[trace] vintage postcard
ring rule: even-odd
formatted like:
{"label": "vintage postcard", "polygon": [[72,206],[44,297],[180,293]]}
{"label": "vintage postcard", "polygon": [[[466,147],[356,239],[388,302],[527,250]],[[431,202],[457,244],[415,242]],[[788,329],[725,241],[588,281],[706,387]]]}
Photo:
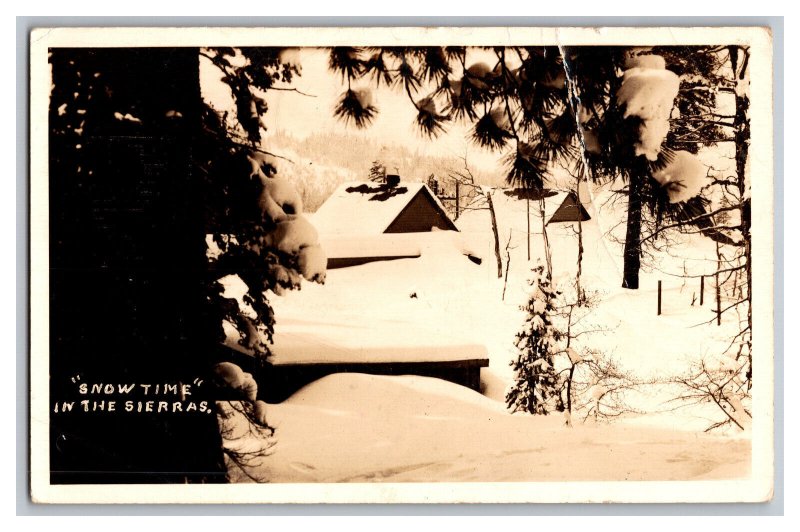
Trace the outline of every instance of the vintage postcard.
{"label": "vintage postcard", "polygon": [[770,500],[773,490],[773,266],[772,39],[766,28],[47,28],[31,32],[31,488],[34,502],[244,503],[755,502]]}

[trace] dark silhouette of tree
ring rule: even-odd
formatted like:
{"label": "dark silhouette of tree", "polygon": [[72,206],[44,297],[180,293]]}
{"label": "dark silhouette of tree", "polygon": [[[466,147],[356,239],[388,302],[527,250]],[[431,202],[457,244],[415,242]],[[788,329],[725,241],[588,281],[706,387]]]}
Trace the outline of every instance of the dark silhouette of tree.
{"label": "dark silhouette of tree", "polygon": [[[51,480],[55,483],[219,482],[228,479],[222,451],[235,459],[248,458],[223,448],[214,401],[243,398],[212,386],[220,381],[222,319],[228,319],[242,332],[243,342],[257,355],[254,367],[267,362],[274,318],[266,292],[297,287],[301,276],[320,281],[325,277],[310,273],[308,253],[282,244],[276,233],[299,224],[297,207],[275,178],[274,157],[259,147],[266,104],[264,90],[283,90],[300,68],[280,50],[263,48],[221,49],[173,48],[133,49],[51,49],[53,84],[49,112],[51,313],[50,394],[52,401],[81,400],[77,383],[194,383],[193,399],[208,407],[196,412],[81,415],[64,413],[51,416]],[[203,55],[215,64],[237,103],[233,117],[213,110],[200,98],[199,59]],[[256,319],[246,318],[235,299],[225,298],[217,279],[235,271],[249,287],[244,299],[256,313]],[[240,408],[252,422],[270,431],[256,396]],[[224,252],[218,260],[208,263],[206,235],[212,233]]]}
{"label": "dark silhouette of tree", "polygon": [[[51,334],[50,367],[52,400],[81,400],[75,380],[86,383],[141,383],[210,381],[211,355],[205,287],[206,268],[203,211],[205,189],[196,178],[195,142],[202,131],[202,102],[199,90],[197,49],[53,49],[50,56],[54,81],[50,105],[50,314]],[[214,415],[198,414],[53,414],[51,426],[51,479],[54,483],[205,482],[225,480],[220,438]],[[199,387],[196,398],[211,399]]]}

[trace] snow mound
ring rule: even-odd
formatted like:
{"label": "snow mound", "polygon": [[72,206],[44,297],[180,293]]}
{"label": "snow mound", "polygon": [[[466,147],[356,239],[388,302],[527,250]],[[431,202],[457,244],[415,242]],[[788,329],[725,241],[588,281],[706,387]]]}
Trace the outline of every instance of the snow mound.
{"label": "snow mound", "polygon": [[439,230],[438,231],[411,233],[383,233],[376,235],[367,235],[351,236],[322,234],[320,238],[323,247],[329,258],[393,257],[418,257],[424,253],[429,254],[456,253],[481,257],[481,253],[457,231]]}
{"label": "snow mound", "polygon": [[576,422],[572,428],[565,428],[562,415],[534,416],[509,414],[501,405],[465,388],[432,378],[407,376],[395,377],[355,374],[333,374],[308,385],[281,404],[269,405],[268,420],[277,429],[277,443],[272,453],[256,464],[254,473],[273,482],[416,482],[449,481],[686,480],[697,478],[742,478],[748,471],[750,447],[748,441],[627,426],[605,426]]}
{"label": "snow mound", "polygon": [[508,415],[502,405],[468,388],[441,379],[417,376],[387,376],[351,373],[340,373],[324,377],[302,388],[286,400],[283,404],[310,406],[343,411],[357,411],[367,415],[383,416],[387,411],[398,417],[421,415],[440,417],[472,419],[476,416],[492,417],[499,414]]}
{"label": "snow mound", "polygon": [[663,169],[653,173],[653,177],[663,186],[667,187],[670,203],[676,203],[685,201],[699,194],[706,182],[707,172],[706,168],[696,156],[686,151],[678,151],[667,165]]}
{"label": "snow mound", "polygon": [[327,254],[331,258],[393,257],[419,257],[422,252],[420,244],[416,239],[409,238],[406,233],[385,233],[378,235],[367,235],[352,237],[333,235],[322,235],[321,242]]}

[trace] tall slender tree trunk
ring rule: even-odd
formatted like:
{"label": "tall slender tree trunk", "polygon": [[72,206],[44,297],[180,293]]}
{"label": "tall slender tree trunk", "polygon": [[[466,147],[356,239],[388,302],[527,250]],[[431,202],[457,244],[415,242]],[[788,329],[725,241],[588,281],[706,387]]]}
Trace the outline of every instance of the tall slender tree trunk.
{"label": "tall slender tree trunk", "polygon": [[645,174],[643,170],[644,162],[638,160],[630,178],[626,232],[626,236],[624,248],[623,288],[634,289],[639,289],[639,277],[641,250],[642,199],[642,190]]}
{"label": "tall slender tree trunk", "polygon": [[491,196],[491,192],[487,192],[486,195],[487,202],[491,217],[491,222],[494,239],[494,247],[497,264],[497,274],[498,278],[502,278],[503,274],[502,263],[502,259],[500,253],[499,242],[499,238],[496,217]]}
{"label": "tall slender tree trunk", "polygon": [[[581,286],[582,262],[584,250],[583,246],[582,223],[582,210],[578,216],[578,228],[577,232],[578,244],[577,265],[576,276],[576,296],[578,304],[583,303],[583,298]],[[576,196],[578,199],[579,206],[583,206],[580,197],[580,178],[578,181],[576,188]]]}
{"label": "tall slender tree trunk", "polygon": [[531,257],[531,246],[530,217],[530,198],[528,194],[526,197],[526,226],[527,248],[527,260],[530,261]]}
{"label": "tall slender tree trunk", "polygon": [[[747,344],[748,369],[746,373],[748,391],[752,385],[752,352],[751,348],[752,330],[752,277],[751,234],[751,202],[747,191],[746,172],[750,138],[750,130],[748,114],[749,106],[749,100],[742,90],[737,90],[736,97],[736,112],[734,120],[735,130],[737,184],[740,206],[740,213],[744,251],[746,282],[747,316],[747,325],[748,331],[745,337]],[[749,61],[748,51],[743,49],[731,49],[732,56],[737,58],[740,51],[743,56],[740,61],[746,65]],[[736,80],[737,87],[746,82],[743,78],[746,73],[746,66],[742,66],[743,70]],[[734,64],[734,74],[736,74],[736,64]]]}
{"label": "tall slender tree trunk", "polygon": [[543,247],[547,269],[548,278],[552,279],[552,260],[547,231],[547,224],[545,208],[544,199],[540,199],[539,204],[542,227]]}

